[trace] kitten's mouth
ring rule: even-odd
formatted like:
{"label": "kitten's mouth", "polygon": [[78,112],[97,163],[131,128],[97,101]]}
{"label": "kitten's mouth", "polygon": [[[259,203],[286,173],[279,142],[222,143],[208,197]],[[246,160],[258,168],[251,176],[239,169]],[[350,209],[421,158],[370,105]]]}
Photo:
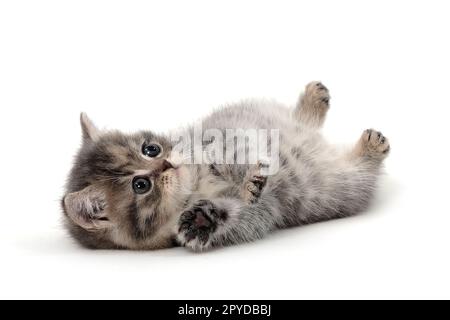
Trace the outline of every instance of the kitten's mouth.
{"label": "kitten's mouth", "polygon": [[171,165],[173,166],[169,169],[167,171],[169,174],[174,175],[178,177],[180,172],[180,170],[179,172],[180,166],[175,165]]}

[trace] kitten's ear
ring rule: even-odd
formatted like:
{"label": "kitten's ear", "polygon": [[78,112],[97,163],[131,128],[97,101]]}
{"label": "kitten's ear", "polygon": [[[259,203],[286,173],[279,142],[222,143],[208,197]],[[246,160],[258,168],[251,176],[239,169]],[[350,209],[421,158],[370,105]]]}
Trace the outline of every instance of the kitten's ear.
{"label": "kitten's ear", "polygon": [[76,224],[86,230],[93,231],[107,228],[112,226],[111,222],[108,219],[107,214],[106,197],[101,191],[97,190],[92,186],[90,186],[80,191],[67,194],[63,200],[63,206],[65,214]]}
{"label": "kitten's ear", "polygon": [[83,112],[83,113],[80,114],[80,121],[82,129],[83,139],[85,141],[95,141],[99,138],[100,134],[100,131],[95,125],[92,121],[87,115],[87,114]]}

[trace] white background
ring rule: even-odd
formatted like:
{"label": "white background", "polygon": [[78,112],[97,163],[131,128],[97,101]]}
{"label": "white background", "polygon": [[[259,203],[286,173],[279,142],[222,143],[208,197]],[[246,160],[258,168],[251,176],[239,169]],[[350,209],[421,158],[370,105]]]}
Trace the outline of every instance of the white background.
{"label": "white background", "polygon": [[[195,1],[89,1],[2,1],[0,5],[0,100],[1,120],[0,298],[235,298],[297,299],[302,298],[450,298],[449,124],[450,26],[448,1]],[[279,232],[262,241],[201,254],[193,254],[181,248],[151,252],[88,251],[73,244],[60,225],[61,212],[59,205],[67,172],[80,141],[79,112],[84,110],[101,126],[129,131],[145,128],[160,132],[193,121],[220,104],[248,97],[269,97],[293,105],[304,85],[311,80],[322,80],[331,90],[333,104],[323,133],[334,143],[354,143],[364,128],[375,127],[391,139],[392,149],[376,199],[367,213],[357,217]]]}

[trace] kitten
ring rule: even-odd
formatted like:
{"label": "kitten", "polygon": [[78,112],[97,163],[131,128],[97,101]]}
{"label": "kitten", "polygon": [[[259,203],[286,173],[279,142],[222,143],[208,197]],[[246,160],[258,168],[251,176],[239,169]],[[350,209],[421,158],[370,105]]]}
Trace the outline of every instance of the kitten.
{"label": "kitten", "polygon": [[[262,160],[245,163],[236,162],[240,152],[247,156],[257,147],[254,143],[235,148],[228,159],[235,162],[187,162],[186,158],[194,153],[191,140],[180,144],[188,150],[183,153],[178,150],[180,143],[166,136],[146,131],[128,135],[115,131],[100,131],[85,114],[81,115],[83,141],[68,179],[66,194],[62,201],[66,227],[72,236],[83,245],[90,248],[153,249],[166,248],[178,244],[196,251],[257,240],[274,230],[354,215],[365,209],[372,198],[383,160],[388,154],[390,149],[388,141],[381,133],[371,129],[364,131],[354,147],[348,151],[338,151],[323,140],[320,131],[328,110],[330,97],[327,89],[321,82],[311,82],[293,110],[273,102],[244,102],[217,110],[201,121],[203,133],[211,129],[218,137],[232,129],[258,129],[279,131],[279,135],[268,139],[268,149],[273,157],[268,163]],[[236,142],[236,136],[227,137],[214,149],[230,155],[228,142]],[[200,152],[215,144],[214,139],[203,139],[200,144]],[[190,127],[174,136],[192,136],[196,128]]]}

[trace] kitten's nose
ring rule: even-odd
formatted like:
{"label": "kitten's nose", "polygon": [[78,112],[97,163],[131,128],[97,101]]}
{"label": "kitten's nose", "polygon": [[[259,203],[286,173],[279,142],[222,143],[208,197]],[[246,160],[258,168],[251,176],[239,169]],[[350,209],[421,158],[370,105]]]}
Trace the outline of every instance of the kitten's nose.
{"label": "kitten's nose", "polygon": [[163,172],[169,169],[171,169],[175,167],[168,161],[164,159],[162,162],[161,172]]}

